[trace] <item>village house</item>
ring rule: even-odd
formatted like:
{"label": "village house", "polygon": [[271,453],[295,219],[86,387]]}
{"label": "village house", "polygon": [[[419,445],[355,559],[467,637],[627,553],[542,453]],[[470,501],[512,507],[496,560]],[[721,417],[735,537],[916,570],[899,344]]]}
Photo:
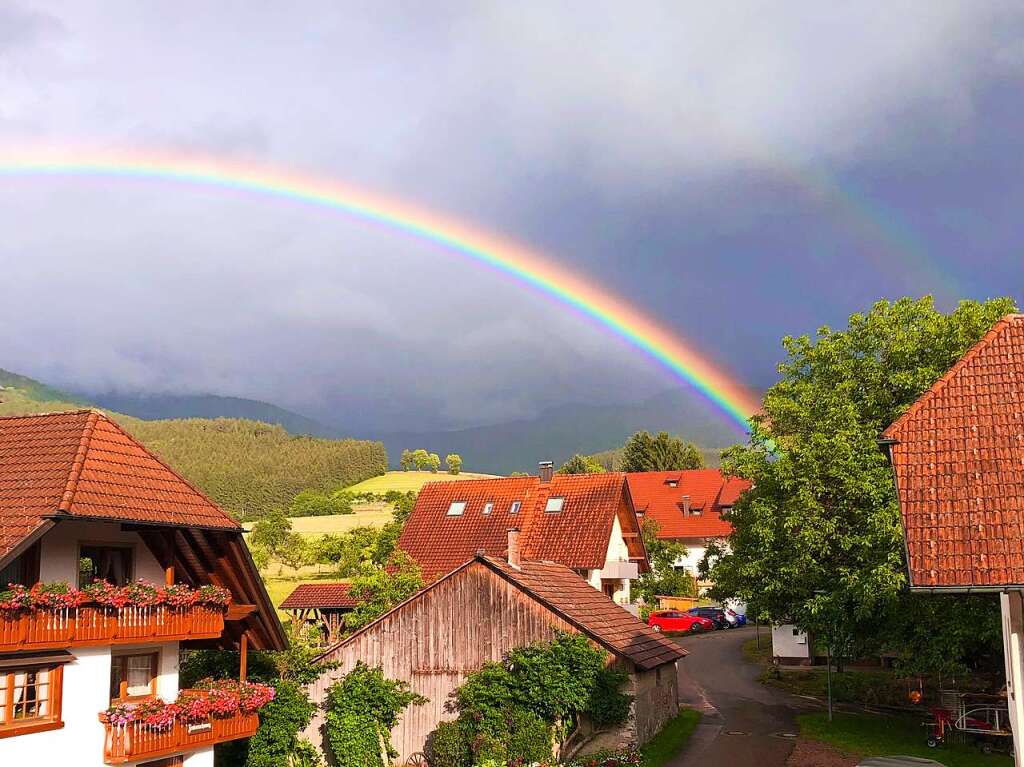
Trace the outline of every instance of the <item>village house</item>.
{"label": "village house", "polygon": [[934,594],[998,593],[1002,612],[1007,695],[1011,725],[1017,739],[1015,754],[1017,767],[1024,767],[1024,746],[1019,738],[1024,731],[1024,315],[1007,315],[900,418],[883,433],[881,442],[893,467],[901,512],[911,590]]}
{"label": "village house", "polygon": [[298,585],[280,605],[280,609],[288,613],[294,626],[313,626],[318,630],[322,645],[331,645],[338,641],[344,631],[345,615],[355,609],[358,603],[350,594],[351,584],[324,582]]}
{"label": "village house", "polygon": [[142,580],[162,587],[173,583],[180,602],[128,601],[62,601],[17,606],[17,587],[0,604],[0,763],[14,765],[113,764],[210,766],[215,743],[251,736],[258,727],[258,715],[238,710],[230,716],[148,726],[139,721],[102,723],[98,715],[113,704],[174,701],[178,693],[179,650],[189,647],[215,647],[241,650],[240,676],[244,679],[247,649],[284,649],[287,640],[247,549],[238,523],[100,412],[86,411],[0,418],[0,592],[12,585],[61,584],[78,589],[104,580],[111,589]]}
{"label": "village house", "polygon": [[[485,662],[498,661],[511,649],[554,639],[559,631],[580,633],[608,652],[610,662],[629,673],[626,691],[635,698],[626,724],[612,732],[600,734],[600,744],[611,747],[641,744],[650,739],[679,709],[677,661],[687,654],[679,645],[655,632],[583,580],[574,570],[560,563],[520,560],[515,530],[506,547],[510,551],[509,560],[481,554],[468,559],[405,602],[326,652],[321,659],[339,664],[309,687],[311,699],[322,704],[332,683],[362,661],[371,666],[380,665],[388,678],[403,680],[430,702],[407,709],[391,737],[402,764],[428,749],[429,738],[440,722],[457,717],[451,706],[453,692]],[[322,715],[318,715],[304,734],[310,741],[322,747]],[[572,741],[578,746],[594,735],[584,723]]]}
{"label": "village house", "polygon": [[420,565],[426,582],[448,573],[481,551],[493,557],[507,557],[507,530],[517,528],[523,560],[549,560],[569,567],[593,587],[621,605],[631,605],[631,581],[650,568],[625,474],[615,473],[580,475],[553,475],[550,463],[543,463],[540,475],[450,482],[429,483],[421,490],[415,507],[397,543]]}
{"label": "village house", "polygon": [[[751,483],[745,480],[727,477],[718,469],[699,469],[674,471],[626,473],[630,493],[637,513],[642,521],[653,520],[657,525],[657,538],[678,542],[686,547],[686,554],[675,562],[674,567],[685,571],[696,578],[698,574],[698,566],[711,542],[727,539],[732,532],[732,524],[724,517]],[[709,584],[698,584],[706,588]]]}

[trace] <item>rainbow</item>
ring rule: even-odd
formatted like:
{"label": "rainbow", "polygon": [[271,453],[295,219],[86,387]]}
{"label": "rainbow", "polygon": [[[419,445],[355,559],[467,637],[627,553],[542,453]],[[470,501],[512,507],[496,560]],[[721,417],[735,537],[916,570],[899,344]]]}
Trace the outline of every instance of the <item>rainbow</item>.
{"label": "rainbow", "polygon": [[94,177],[166,181],[276,197],[341,212],[443,247],[511,277],[569,307],[643,351],[705,397],[743,434],[749,429],[748,419],[761,408],[757,396],[701,353],[695,347],[630,304],[589,281],[558,266],[551,259],[513,241],[396,200],[347,185],[337,180],[246,162],[148,152],[97,150],[40,150],[0,151],[0,176]]}

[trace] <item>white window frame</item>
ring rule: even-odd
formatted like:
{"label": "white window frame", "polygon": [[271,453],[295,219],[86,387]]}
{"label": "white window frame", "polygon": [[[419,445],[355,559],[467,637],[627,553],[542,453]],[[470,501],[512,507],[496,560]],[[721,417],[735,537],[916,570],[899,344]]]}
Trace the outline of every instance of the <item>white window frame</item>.
{"label": "white window frame", "polygon": [[467,501],[452,501],[449,506],[446,516],[453,517],[463,516],[467,506]]}

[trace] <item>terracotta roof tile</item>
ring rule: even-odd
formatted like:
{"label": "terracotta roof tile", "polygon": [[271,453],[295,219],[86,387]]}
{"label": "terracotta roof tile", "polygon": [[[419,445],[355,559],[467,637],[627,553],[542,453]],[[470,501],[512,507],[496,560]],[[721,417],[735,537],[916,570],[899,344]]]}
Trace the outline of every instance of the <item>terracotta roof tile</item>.
{"label": "terracotta roof tile", "polygon": [[[417,561],[428,580],[450,571],[480,552],[503,557],[507,552],[507,531],[514,526],[520,528],[522,557],[555,560],[572,568],[595,569],[604,567],[611,532],[616,515],[627,530],[639,530],[623,474],[616,473],[587,475],[555,475],[548,484],[533,476],[429,483],[421,490],[414,510],[399,539],[399,546]],[[562,510],[556,513],[544,512],[549,497],[565,498]],[[448,516],[452,502],[465,502],[463,513],[457,516]],[[635,538],[633,554],[645,559],[641,543]],[[514,502],[519,504],[518,512],[511,513]]]}
{"label": "terracotta roof tile", "polygon": [[340,609],[356,607],[358,603],[350,594],[351,583],[316,583],[314,584],[302,584],[296,587],[293,591],[280,605],[281,609],[299,609],[328,608]]}
{"label": "terracotta roof tile", "polygon": [[988,588],[1024,584],[1024,315],[1010,315],[1001,321],[881,436],[888,442],[896,476],[912,586],[917,587],[969,587]]}
{"label": "terracotta roof tile", "polygon": [[[655,520],[658,525],[658,537],[664,539],[726,537],[732,533],[732,525],[720,517],[723,507],[732,506],[750,485],[748,481],[724,476],[719,469],[701,469],[676,471],[631,473],[626,475],[637,512]],[[689,497],[690,508],[701,513],[688,515],[684,513],[684,497]]]}
{"label": "terracotta roof tile", "polygon": [[237,530],[240,526],[205,496],[99,411],[86,410],[73,412],[0,418],[0,559],[47,523],[47,518],[61,513],[76,517]]}
{"label": "terracotta roof tile", "polygon": [[523,561],[520,568],[513,568],[506,561],[491,557],[480,557],[482,561],[613,653],[628,659],[641,668],[650,669],[678,660],[688,654],[678,644],[656,632],[599,591],[593,588],[569,568],[552,562]]}

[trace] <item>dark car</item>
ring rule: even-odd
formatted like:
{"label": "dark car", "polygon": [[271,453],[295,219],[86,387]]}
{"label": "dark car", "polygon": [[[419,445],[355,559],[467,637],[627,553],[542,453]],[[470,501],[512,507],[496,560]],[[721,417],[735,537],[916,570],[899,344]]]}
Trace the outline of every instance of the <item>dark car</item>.
{"label": "dark car", "polygon": [[689,614],[706,618],[712,621],[716,629],[724,629],[731,628],[732,625],[726,616],[723,608],[707,607],[695,607],[688,610]]}

